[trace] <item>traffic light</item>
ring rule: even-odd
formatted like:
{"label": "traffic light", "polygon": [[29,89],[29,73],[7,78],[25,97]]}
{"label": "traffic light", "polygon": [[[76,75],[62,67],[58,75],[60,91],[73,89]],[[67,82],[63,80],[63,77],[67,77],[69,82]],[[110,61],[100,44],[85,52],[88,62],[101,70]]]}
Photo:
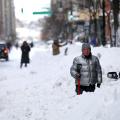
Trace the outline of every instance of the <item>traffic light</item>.
{"label": "traffic light", "polygon": [[21,8],[21,13],[23,13],[23,8]]}

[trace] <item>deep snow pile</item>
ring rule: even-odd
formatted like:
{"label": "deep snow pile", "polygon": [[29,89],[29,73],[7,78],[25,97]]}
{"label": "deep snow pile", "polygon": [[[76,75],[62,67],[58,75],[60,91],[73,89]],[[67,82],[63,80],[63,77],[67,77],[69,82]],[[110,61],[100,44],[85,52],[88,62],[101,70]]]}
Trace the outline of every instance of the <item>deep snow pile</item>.
{"label": "deep snow pile", "polygon": [[93,93],[83,93],[83,95],[79,96],[76,95],[74,90],[75,88],[74,83],[74,79],[70,75],[70,68],[72,64],[73,58],[81,54],[81,44],[76,44],[76,43],[72,45],[68,45],[68,55],[64,57],[64,50],[66,47],[61,48],[61,54],[57,56],[52,56],[51,46],[43,45],[37,45],[36,47],[32,48],[30,56],[31,58],[31,62],[29,66],[25,68],[20,69],[20,57],[21,53],[20,49],[16,50],[17,49],[13,48],[10,54],[10,61],[8,62],[0,61],[0,120],[79,120],[111,120],[115,119],[116,120],[120,120],[120,115],[119,117],[120,109],[120,80],[114,80],[108,79],[106,75],[108,71],[112,71],[114,70],[118,72],[120,71],[120,65],[119,61],[120,57],[120,48],[106,48],[102,47],[96,48],[92,48],[92,53],[100,58],[100,62],[102,67],[103,75],[103,83],[101,88],[96,88],[96,91]]}

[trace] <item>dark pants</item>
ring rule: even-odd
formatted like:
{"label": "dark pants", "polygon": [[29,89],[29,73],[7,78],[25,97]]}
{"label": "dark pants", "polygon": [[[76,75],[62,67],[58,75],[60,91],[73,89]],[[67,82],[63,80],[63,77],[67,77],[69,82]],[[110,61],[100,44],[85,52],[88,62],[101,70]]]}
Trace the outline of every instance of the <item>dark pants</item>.
{"label": "dark pants", "polygon": [[[80,86],[80,94],[84,93],[83,92],[83,91],[88,92],[94,92],[95,90],[95,85],[92,85],[88,86]],[[75,90],[78,96],[78,88],[79,90],[78,85],[76,85],[76,90]]]}
{"label": "dark pants", "polygon": [[[23,64],[22,62],[20,65],[20,68],[22,68]],[[23,63],[25,64],[25,67],[27,67],[27,63]]]}

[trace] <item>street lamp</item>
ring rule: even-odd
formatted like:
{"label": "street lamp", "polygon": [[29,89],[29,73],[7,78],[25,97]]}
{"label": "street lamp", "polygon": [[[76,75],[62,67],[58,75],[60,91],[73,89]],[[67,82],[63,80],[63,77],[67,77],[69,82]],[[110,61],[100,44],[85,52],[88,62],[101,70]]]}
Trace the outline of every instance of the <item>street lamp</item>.
{"label": "street lamp", "polygon": [[89,22],[87,21],[86,20],[84,26],[85,38],[85,42],[88,43],[90,41],[88,40],[89,38],[88,39],[89,35],[88,37],[89,31]]}

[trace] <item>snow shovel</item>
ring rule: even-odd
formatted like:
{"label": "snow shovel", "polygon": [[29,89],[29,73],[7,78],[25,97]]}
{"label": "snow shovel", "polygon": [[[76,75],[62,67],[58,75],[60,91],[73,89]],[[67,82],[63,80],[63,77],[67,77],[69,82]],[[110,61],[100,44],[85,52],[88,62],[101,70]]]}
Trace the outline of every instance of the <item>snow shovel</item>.
{"label": "snow shovel", "polygon": [[80,78],[78,81],[78,95],[80,95]]}
{"label": "snow shovel", "polygon": [[[77,71],[80,75],[80,70],[82,65],[81,64],[77,64]],[[78,84],[78,95],[80,95],[80,79],[79,77]]]}

